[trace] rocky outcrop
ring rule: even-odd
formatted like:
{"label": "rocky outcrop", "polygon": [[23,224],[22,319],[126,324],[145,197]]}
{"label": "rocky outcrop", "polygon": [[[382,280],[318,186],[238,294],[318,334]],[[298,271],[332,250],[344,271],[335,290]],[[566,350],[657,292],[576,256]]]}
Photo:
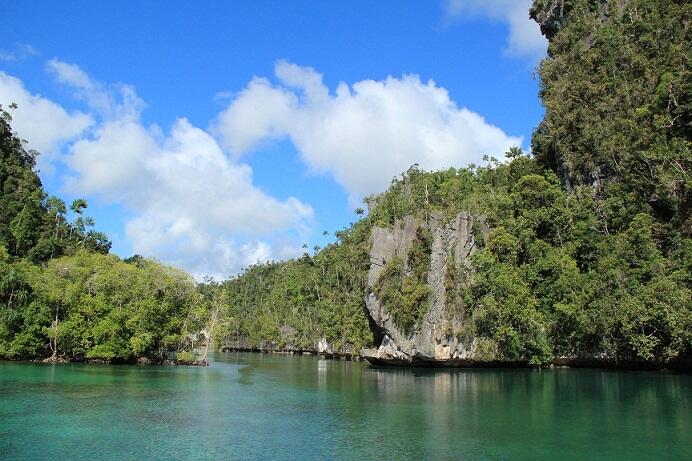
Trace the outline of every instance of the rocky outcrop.
{"label": "rocky outcrop", "polygon": [[572,1],[568,0],[535,0],[530,10],[530,17],[538,23],[542,33],[547,39],[551,39],[560,29],[566,20],[567,14],[571,8]]}
{"label": "rocky outcrop", "polygon": [[[463,364],[476,360],[477,341],[459,334],[464,325],[463,313],[458,309],[450,309],[448,298],[449,272],[468,266],[469,258],[476,248],[474,229],[484,234],[490,232],[483,217],[475,217],[467,212],[461,212],[451,220],[446,220],[442,214],[433,213],[426,222],[421,222],[410,216],[395,222],[392,228],[374,227],[371,232],[370,243],[370,256],[371,264],[368,274],[366,295],[366,307],[373,321],[381,331],[383,338],[377,349],[364,350],[360,354],[372,363],[409,364]],[[409,333],[400,327],[377,295],[375,288],[389,261],[398,258],[404,261],[404,268],[408,263],[408,254],[420,226],[426,227],[432,237],[430,247],[430,265],[427,272],[427,283],[430,289],[426,311],[416,326]]]}
{"label": "rocky outcrop", "polygon": [[44,363],[68,363],[71,361],[70,360],[64,357],[53,355],[51,356],[46,358],[41,361]]}

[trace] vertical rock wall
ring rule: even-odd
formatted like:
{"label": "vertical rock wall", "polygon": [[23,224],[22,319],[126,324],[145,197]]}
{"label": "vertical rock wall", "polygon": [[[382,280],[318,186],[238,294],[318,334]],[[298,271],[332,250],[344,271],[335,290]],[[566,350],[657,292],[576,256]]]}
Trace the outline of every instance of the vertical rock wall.
{"label": "vertical rock wall", "polygon": [[[473,233],[474,221],[478,224],[482,232],[486,233],[488,229],[483,218],[475,217],[466,212],[462,212],[449,222],[440,213],[433,213],[427,223],[419,222],[412,215],[394,223],[393,228],[374,227],[370,239],[370,256],[371,264],[368,276],[368,287],[365,295],[368,312],[383,334],[383,341],[377,349],[363,351],[363,356],[372,362],[411,364],[415,362],[447,363],[454,364],[473,359],[474,344],[472,340],[461,340],[457,333],[465,320],[448,308],[447,291],[448,271],[453,270],[455,265],[467,265],[476,245]],[[430,264],[427,282],[430,288],[428,308],[418,325],[408,333],[399,328],[378,298],[374,289],[388,262],[397,257],[401,258],[406,266],[408,252],[416,237],[416,232],[419,226],[427,227],[432,237]]]}

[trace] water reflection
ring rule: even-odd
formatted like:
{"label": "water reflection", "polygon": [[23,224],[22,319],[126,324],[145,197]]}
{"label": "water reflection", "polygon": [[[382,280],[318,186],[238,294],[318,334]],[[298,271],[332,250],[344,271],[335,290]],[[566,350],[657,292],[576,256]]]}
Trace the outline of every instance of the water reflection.
{"label": "water reflection", "polygon": [[133,459],[254,459],[279,458],[320,459],[604,459],[692,459],[692,376],[586,370],[478,370],[378,369],[359,362],[325,360],[317,357],[229,353],[216,355],[209,368],[14,364],[0,363],[0,458]]}

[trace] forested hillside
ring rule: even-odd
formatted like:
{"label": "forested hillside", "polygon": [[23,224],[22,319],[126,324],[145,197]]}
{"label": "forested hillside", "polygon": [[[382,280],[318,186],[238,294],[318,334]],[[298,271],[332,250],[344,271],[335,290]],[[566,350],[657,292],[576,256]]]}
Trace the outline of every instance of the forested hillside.
{"label": "forested hillside", "polygon": [[597,189],[599,204],[605,207],[619,201],[628,215],[643,211],[687,234],[691,232],[690,213],[690,141],[692,134],[692,5],[686,1],[664,0],[637,0],[619,1],[537,0],[531,12],[550,41],[547,58],[540,65],[541,98],[546,110],[545,118],[533,135],[532,149],[539,162],[559,174],[566,188],[587,184]]}
{"label": "forested hillside", "polygon": [[691,3],[671,0],[536,0],[530,13],[550,41],[548,56],[539,64],[540,92],[546,115],[533,134],[531,155],[516,148],[486,157],[482,165],[459,166],[443,171],[425,171],[415,164],[381,194],[369,197],[357,223],[334,233],[335,242],[293,260],[254,265],[227,281],[197,285],[186,273],[137,256],[123,261],[109,253],[108,237],[94,230],[85,200],[75,200],[70,207],[56,197],[47,197],[34,170],[36,156],[11,132],[11,114],[2,110],[0,133],[0,358],[39,358],[118,361],[161,360],[174,351],[189,361],[191,348],[212,334],[222,348],[309,351],[357,356],[366,347],[371,360],[395,363],[481,364],[486,363],[624,363],[660,367],[689,365],[692,358],[692,222],[690,216],[690,165],[692,141]]}
{"label": "forested hillside", "polygon": [[[692,247],[690,219],[690,148],[692,143],[690,112],[691,5],[687,2],[639,0],[620,1],[538,0],[530,12],[550,40],[549,55],[540,65],[541,97],[547,114],[533,136],[531,157],[515,148],[482,165],[427,173],[414,166],[381,195],[368,198],[369,214],[337,235],[337,243],[296,260],[255,266],[223,285],[229,329],[219,338],[230,347],[356,351],[363,346],[388,347],[405,360],[436,360],[438,351],[426,356],[416,338],[432,327],[437,343],[475,361],[546,362],[584,358],[613,362],[645,363],[660,366],[688,361],[692,350]],[[441,269],[431,263],[434,222],[452,222],[462,216],[476,217],[467,261],[454,261],[451,249]],[[384,261],[373,259],[372,249],[378,228],[395,235],[406,219],[416,231],[401,256]],[[444,271],[443,315],[430,324],[432,270]],[[373,317],[373,298],[384,313]],[[373,284],[365,281],[374,268],[378,275]]]}
{"label": "forested hillside", "polygon": [[[47,196],[34,169],[37,153],[25,149],[24,144],[11,130],[11,114],[0,107],[0,272],[0,359],[29,359],[127,361],[142,359],[160,361],[170,352],[189,349],[192,345],[186,333],[202,329],[207,321],[206,303],[191,277],[183,272],[140,257],[124,261],[108,253],[111,244],[103,233],[90,229],[96,223],[84,214],[87,204],[83,199],[75,200],[69,208],[59,198]],[[189,351],[183,358],[192,359]]]}
{"label": "forested hillside", "polygon": [[106,235],[90,228],[94,226],[94,220],[83,213],[88,203],[82,199],[75,200],[68,209],[64,201],[56,197],[47,197],[42,187],[40,179],[34,170],[37,152],[25,149],[22,140],[12,134],[10,123],[11,115],[0,106],[0,189],[3,193],[0,197],[0,243],[11,256],[27,259],[35,263],[45,261],[82,248],[108,254],[111,245]]}

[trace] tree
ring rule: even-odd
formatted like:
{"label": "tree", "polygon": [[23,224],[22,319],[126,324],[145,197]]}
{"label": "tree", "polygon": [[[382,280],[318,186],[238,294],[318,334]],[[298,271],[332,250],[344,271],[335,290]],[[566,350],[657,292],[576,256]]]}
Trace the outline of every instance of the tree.
{"label": "tree", "polygon": [[58,243],[58,239],[62,240],[61,229],[65,221],[65,215],[67,211],[65,202],[58,198],[52,196],[48,198],[47,205],[48,211],[54,218],[54,227],[55,227],[52,240],[50,260],[55,254],[55,248]]}
{"label": "tree", "polygon": [[88,206],[88,205],[87,201],[81,198],[78,198],[73,201],[70,207],[70,210],[74,213],[78,215],[82,215],[84,208],[85,210]]}
{"label": "tree", "polygon": [[88,207],[86,200],[79,198],[73,201],[70,207],[70,209],[75,216],[70,229],[70,238],[71,240],[74,230],[76,230],[83,233],[84,229],[84,220],[82,216],[83,210]]}
{"label": "tree", "polygon": [[540,63],[540,95],[546,110],[545,117],[532,136],[532,150],[541,165],[554,171],[568,188],[583,185],[594,186],[598,194],[607,200],[609,194],[604,187],[618,183],[620,192],[633,193],[633,198],[651,208],[659,219],[670,220],[689,234],[692,228],[690,221],[690,168],[692,129],[692,69],[689,65],[692,45],[688,24],[692,15],[692,3],[672,0],[632,0],[622,3],[611,1],[572,0],[557,9],[553,1],[535,0],[531,12],[550,41],[548,51],[550,58]]}
{"label": "tree", "polygon": [[509,150],[505,153],[505,157],[509,159],[513,160],[521,156],[523,153],[520,147],[516,146],[513,146],[509,148]]}

